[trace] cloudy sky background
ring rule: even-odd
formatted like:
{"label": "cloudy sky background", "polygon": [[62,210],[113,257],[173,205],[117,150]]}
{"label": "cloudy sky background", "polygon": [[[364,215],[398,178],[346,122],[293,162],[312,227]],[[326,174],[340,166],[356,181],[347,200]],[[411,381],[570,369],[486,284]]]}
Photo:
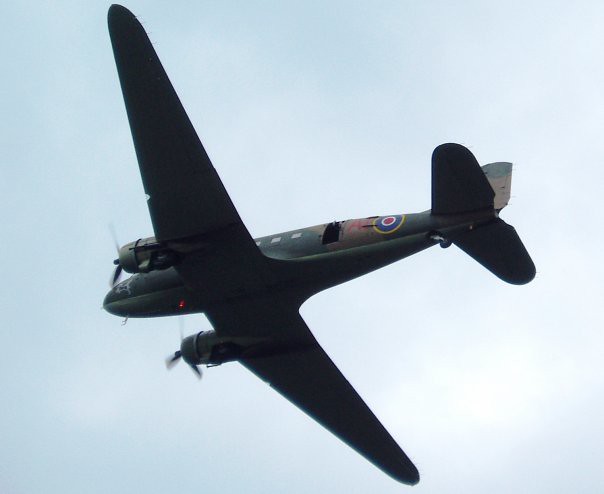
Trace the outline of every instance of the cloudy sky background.
{"label": "cloudy sky background", "polygon": [[[179,346],[177,319],[122,321],[100,310],[115,253],[107,223],[114,222],[121,244],[152,233],[106,27],[107,2],[4,2],[0,8],[2,64],[0,139],[0,205],[3,212],[0,358],[0,493],[375,492],[600,492],[604,490],[604,351],[601,260],[604,111],[603,2],[569,2],[489,2],[170,2],[132,1],[126,5],[141,18],[195,126],[244,221],[254,237],[338,219],[428,209],[430,202],[430,155],[444,141],[468,145],[481,163],[506,160],[516,163],[511,203],[502,216],[517,229],[537,265],[537,278],[524,288],[504,284],[456,248],[431,250],[312,298],[301,311],[318,340],[418,467],[423,480],[414,488],[400,486],[235,363],[208,370],[200,384],[182,364],[168,374],[162,360]],[[189,316],[184,322],[187,333],[209,328],[204,316]]]}

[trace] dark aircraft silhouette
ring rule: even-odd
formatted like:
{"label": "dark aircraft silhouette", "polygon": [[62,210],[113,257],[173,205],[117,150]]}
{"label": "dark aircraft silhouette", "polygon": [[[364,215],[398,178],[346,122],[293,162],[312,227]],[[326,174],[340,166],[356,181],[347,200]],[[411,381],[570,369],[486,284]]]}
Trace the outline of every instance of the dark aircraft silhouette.
{"label": "dark aircraft silhouette", "polygon": [[[168,364],[183,359],[200,376],[199,365],[216,365],[236,360],[378,467],[402,483],[416,484],[420,473],[315,340],[299,313],[299,308],[310,296],[438,244],[447,248],[452,242],[504,281],[521,285],[534,279],[535,266],[514,229],[499,218],[499,212],[509,201],[512,167],[510,163],[492,163],[481,168],[470,151],[457,143],[437,146],[432,157],[432,209],[417,214],[397,214],[333,222],[253,239],[244,225],[204,149],[142,26],[126,8],[113,4],[108,13],[109,32],[155,236],[137,240],[120,248],[112,288],[103,303],[109,313],[126,317],[152,317],[204,312],[214,329],[186,337]],[[130,279],[116,283],[122,270],[135,274]]]}

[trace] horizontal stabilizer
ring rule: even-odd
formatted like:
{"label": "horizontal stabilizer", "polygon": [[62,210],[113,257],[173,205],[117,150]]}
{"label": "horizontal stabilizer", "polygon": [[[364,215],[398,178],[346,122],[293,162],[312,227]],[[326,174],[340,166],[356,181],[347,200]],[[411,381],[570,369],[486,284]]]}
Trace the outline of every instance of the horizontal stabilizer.
{"label": "horizontal stabilizer", "polygon": [[464,233],[452,239],[457,246],[494,274],[504,281],[518,285],[529,283],[534,277],[536,272],[534,264],[531,258],[515,230],[512,226],[507,224],[502,219],[496,219],[492,223]]}
{"label": "horizontal stabilizer", "polygon": [[458,144],[449,143],[438,146],[434,151],[432,157],[432,214],[438,215],[443,214],[457,214],[485,209],[492,208],[495,194],[484,173],[473,154],[466,148]]}

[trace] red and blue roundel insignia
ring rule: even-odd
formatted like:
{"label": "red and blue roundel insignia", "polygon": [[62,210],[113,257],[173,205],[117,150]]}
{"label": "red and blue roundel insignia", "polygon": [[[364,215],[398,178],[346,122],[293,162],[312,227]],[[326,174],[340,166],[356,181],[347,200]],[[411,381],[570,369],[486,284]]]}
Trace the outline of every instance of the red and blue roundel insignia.
{"label": "red and blue roundel insignia", "polygon": [[405,215],[395,215],[391,216],[384,216],[376,218],[373,222],[373,226],[376,231],[381,234],[389,234],[393,233],[399,229],[405,220]]}

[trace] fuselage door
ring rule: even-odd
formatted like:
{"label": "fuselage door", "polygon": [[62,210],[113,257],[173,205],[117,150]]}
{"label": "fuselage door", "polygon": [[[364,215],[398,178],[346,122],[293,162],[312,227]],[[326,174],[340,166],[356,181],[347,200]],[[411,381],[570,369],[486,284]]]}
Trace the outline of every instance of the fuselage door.
{"label": "fuselage door", "polygon": [[322,238],[322,244],[328,244],[336,242],[340,240],[340,235],[342,222],[335,221],[326,225]]}

